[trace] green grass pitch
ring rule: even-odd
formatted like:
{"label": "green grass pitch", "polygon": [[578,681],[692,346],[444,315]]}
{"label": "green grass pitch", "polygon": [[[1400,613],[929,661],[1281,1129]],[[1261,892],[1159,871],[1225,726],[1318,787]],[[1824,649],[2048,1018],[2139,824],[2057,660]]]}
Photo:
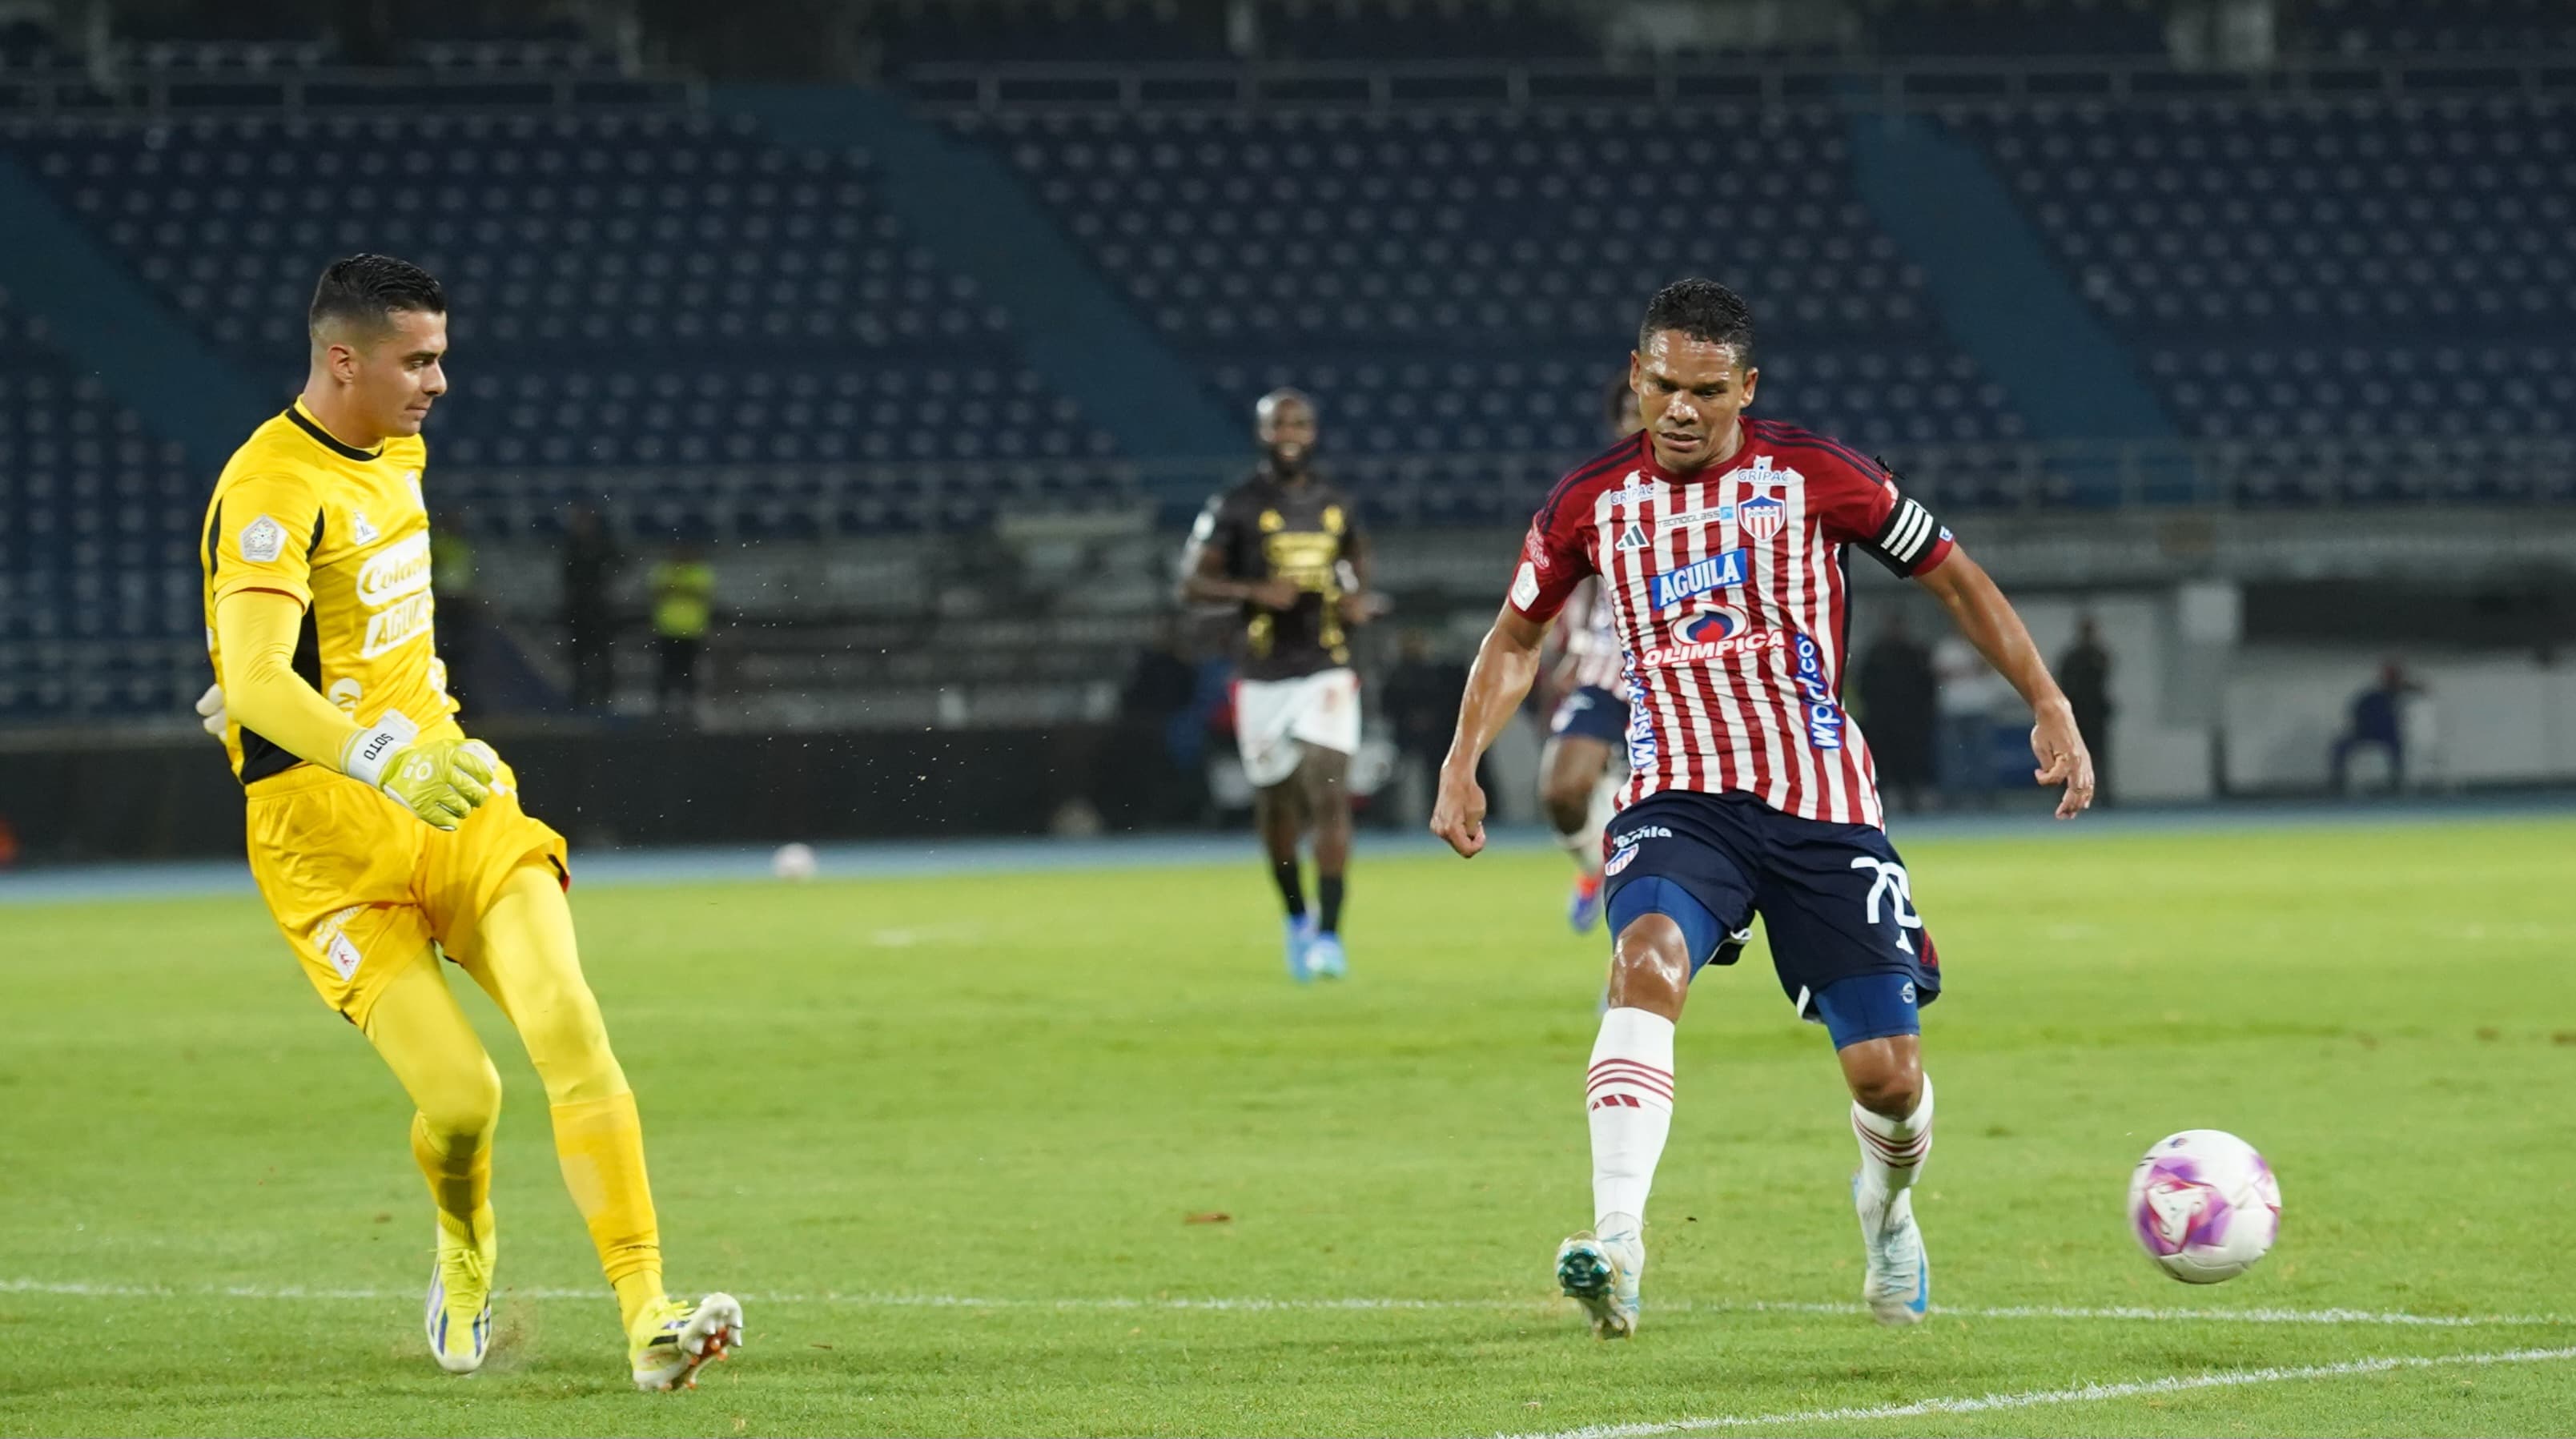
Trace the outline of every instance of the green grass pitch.
{"label": "green grass pitch", "polygon": [[[2047,833],[1908,844],[1919,904],[1939,936],[1950,983],[1926,1038],[1943,1117],[1920,1197],[1941,1312],[1913,1331],[1881,1331],[1860,1313],[1845,1104],[1821,1031],[1793,1022],[1762,957],[1702,977],[1681,1030],[1677,1121],[1651,1209],[1645,1323],[1635,1343],[1597,1344],[1548,1281],[1553,1244],[1590,1218],[1581,1092],[1603,947],[1563,932],[1560,855],[1359,856],[1347,984],[1296,989],[1280,970],[1268,882],[1251,859],[1202,868],[576,891],[587,963],[646,1118],[672,1285],[744,1295],[752,1345],[689,1395],[631,1393],[610,1303],[557,1175],[536,1079],[488,1003],[470,996],[509,1087],[495,1189],[504,1228],[496,1353],[480,1376],[447,1378],[425,1356],[417,1322],[431,1222],[403,1140],[409,1109],[355,1032],[321,1009],[250,897],[0,907],[0,1433],[573,1433],[1520,1434],[1613,1426],[1618,1433],[2547,1434],[2576,1423],[2576,978],[2576,821]],[[2266,1263],[2233,1284],[2194,1290],[2153,1271],[2125,1231],[2121,1199],[2132,1162],[2159,1135],[2194,1125],[2236,1130],[2267,1152],[2285,1186],[2285,1237]]]}

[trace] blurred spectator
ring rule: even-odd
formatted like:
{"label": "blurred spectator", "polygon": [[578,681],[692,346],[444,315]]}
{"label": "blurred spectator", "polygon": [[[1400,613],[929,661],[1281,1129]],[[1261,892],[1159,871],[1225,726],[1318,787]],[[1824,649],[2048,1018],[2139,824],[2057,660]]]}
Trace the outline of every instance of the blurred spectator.
{"label": "blurred spectator", "polygon": [[1382,711],[1393,733],[1398,756],[1397,792],[1401,800],[1402,819],[1428,819],[1431,786],[1452,739],[1467,678],[1465,664],[1435,658],[1428,633],[1409,628],[1401,635],[1398,662],[1386,681]]}
{"label": "blurred spectator", "polygon": [[1205,796],[1201,767],[1206,746],[1205,724],[1195,709],[1200,679],[1188,653],[1182,624],[1174,617],[1159,622],[1152,640],[1140,653],[1121,690],[1115,726],[1095,766],[1093,805],[1112,827],[1161,827],[1190,821],[1203,809]]}
{"label": "blurred spectator", "polygon": [[2095,805],[2108,807],[2114,800],[2111,725],[2114,709],[2110,696],[2111,658],[2101,641],[2097,619],[2088,613],[2079,619],[2076,641],[2058,660],[2055,673],[2072,709],[2074,719],[2094,762],[2097,783]]}
{"label": "blurred spectator", "polygon": [[653,620],[660,660],[656,694],[658,707],[665,716],[690,710],[697,696],[697,666],[712,613],[714,574],[698,545],[682,544],[655,568],[653,579]]}
{"label": "blurred spectator", "polygon": [[2008,682],[1996,673],[1965,638],[1950,633],[1935,643],[1931,659],[1939,691],[1936,707],[1940,740],[1939,769],[1945,799],[1952,803],[1990,800],[1994,781],[1994,733],[1998,705],[2014,696]]}
{"label": "blurred spectator", "polygon": [[2354,751],[2368,746],[2385,750],[2389,763],[2388,793],[2396,793],[2404,787],[2406,763],[2406,728],[2402,709],[2408,699],[2421,691],[2395,662],[2384,663],[2376,684],[2356,695],[2350,707],[2348,729],[2336,740],[2331,753],[2332,786],[2339,796],[2347,791],[2349,761]]}
{"label": "blurred spectator", "polygon": [[584,504],[571,511],[564,550],[562,597],[572,673],[572,701],[576,708],[604,708],[612,701],[614,685],[614,621],[608,592],[623,561],[596,508]]}
{"label": "blurred spectator", "polygon": [[479,621],[474,555],[471,541],[443,517],[433,524],[430,540],[431,585],[437,616],[435,648],[446,670],[444,688],[461,705],[468,702],[479,644]]}
{"label": "blurred spectator", "polygon": [[1935,782],[1935,732],[1939,691],[1929,650],[1911,635],[1903,610],[1893,612],[1859,662],[1855,678],[1862,718],[1884,792],[1899,808],[1909,812],[1921,809],[1926,791]]}

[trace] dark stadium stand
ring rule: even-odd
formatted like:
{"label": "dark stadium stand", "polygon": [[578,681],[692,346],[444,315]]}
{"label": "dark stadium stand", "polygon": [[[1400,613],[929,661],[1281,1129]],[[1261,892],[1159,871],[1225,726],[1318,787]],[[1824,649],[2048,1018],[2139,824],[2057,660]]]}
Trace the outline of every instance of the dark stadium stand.
{"label": "dark stadium stand", "polygon": [[2208,440],[2355,440],[2428,427],[2479,439],[2568,435],[2576,400],[2576,113],[2563,100],[2502,98],[2491,100],[1992,108],[1953,115],[1950,122],[1988,147],[2091,302],[2138,349],[2185,432]]}
{"label": "dark stadium stand", "polygon": [[[1707,268],[1742,287],[1764,318],[1766,383],[1784,410],[1865,443],[2006,441],[2023,431],[2004,398],[1940,333],[1913,271],[1852,194],[1840,120],[1829,112],[1629,112],[1564,108],[1498,112],[1430,109],[1385,113],[1158,110],[960,116],[959,129],[999,147],[1141,310],[1238,405],[1276,384],[1294,383],[1318,395],[1336,453],[1366,457],[1430,451],[1582,453],[1598,443],[1601,388],[1632,342],[1626,326],[1647,295],[1674,275]],[[1721,200],[1745,214],[1697,225],[1659,223],[1657,205],[1710,206]],[[1481,485],[1446,508],[1463,518],[1518,499]],[[1722,156],[1681,137],[1721,131],[1745,137]]]}
{"label": "dark stadium stand", "polygon": [[437,459],[447,466],[1003,459],[1097,455],[1107,443],[1012,358],[1007,320],[964,279],[947,273],[873,202],[865,158],[793,153],[765,143],[747,123],[670,112],[561,116],[464,114],[315,119],[221,118],[170,124],[112,121],[19,124],[8,144],[200,331],[286,394],[303,373],[302,309],[321,263],[367,245],[405,254],[443,276],[455,307],[457,405],[438,423]]}
{"label": "dark stadium stand", "polygon": [[0,715],[36,718],[164,712],[193,699],[205,666],[193,542],[207,478],[191,472],[177,446],[152,439],[141,417],[78,372],[37,325],[0,293]]}
{"label": "dark stadium stand", "polygon": [[[1319,396],[1330,461],[1386,526],[1512,526],[1563,462],[1598,446],[1600,397],[1643,298],[1677,273],[1713,272],[1750,296],[1765,328],[1763,408],[1888,454],[1947,509],[2195,503],[2285,507],[2576,500],[2576,104],[2530,76],[2470,99],[2411,89],[2332,99],[1961,99],[1930,110],[1993,163],[2052,256],[2164,404],[2190,446],[2052,442],[1942,323],[1918,259],[1879,226],[1854,179],[1854,88],[1800,88],[1766,107],[1716,84],[1583,97],[1488,87],[1474,103],[1378,94],[1359,88],[1306,103],[1239,103],[1224,91],[940,105],[940,124],[1003,159],[1111,287],[1232,413],[1279,383]],[[301,312],[320,264],[358,247],[405,253],[444,276],[455,302],[453,400],[431,423],[440,517],[517,554],[538,553],[575,503],[598,504],[630,546],[953,535],[1032,513],[1135,522],[1210,489],[1241,457],[1140,463],[1041,375],[1017,318],[883,201],[884,175],[864,152],[794,149],[567,27],[413,35],[361,86],[338,42],[222,31],[120,37],[99,92],[61,37],[22,21],[0,26],[0,145],[188,328],[282,401],[304,370]],[[150,397],[110,393],[39,323],[0,296],[0,718],[173,715],[204,680],[193,532],[209,477],[145,421]],[[1221,76],[1247,38],[1180,0],[888,0],[870,20],[888,74],[912,64],[1162,63]],[[1489,79],[1598,49],[1544,0],[1263,0],[1248,44],[1281,70],[1453,58]],[[1865,4],[1852,53],[2006,57],[2118,52],[2131,70],[2160,65],[2154,17],[2124,0]],[[2541,0],[2316,0],[2279,37],[2284,54],[2437,57],[2576,50],[2576,13]]]}

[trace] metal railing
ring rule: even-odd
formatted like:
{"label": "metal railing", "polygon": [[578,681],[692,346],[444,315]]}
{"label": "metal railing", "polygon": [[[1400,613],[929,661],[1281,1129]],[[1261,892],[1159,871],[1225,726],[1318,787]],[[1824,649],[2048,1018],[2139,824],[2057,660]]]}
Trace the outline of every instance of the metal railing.
{"label": "metal railing", "polygon": [[1384,109],[1400,105],[1475,108],[1602,105],[1753,104],[1772,109],[1811,105],[1902,113],[1976,104],[2163,104],[2185,101],[2294,102],[2576,96],[2576,54],[2461,54],[2429,57],[2287,57],[2259,70],[2183,70],[2157,58],[1864,60],[1802,57],[1606,60],[1316,62],[1105,62],[923,63],[905,70],[901,82],[919,103],[936,110],[975,112],[1164,108]]}

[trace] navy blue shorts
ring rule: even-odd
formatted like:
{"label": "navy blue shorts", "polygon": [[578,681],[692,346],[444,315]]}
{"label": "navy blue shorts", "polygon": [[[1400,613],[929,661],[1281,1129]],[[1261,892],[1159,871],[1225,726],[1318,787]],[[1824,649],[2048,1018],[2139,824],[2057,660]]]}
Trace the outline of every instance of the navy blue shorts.
{"label": "navy blue shorts", "polygon": [[[1755,913],[1761,915],[1781,986],[1802,1017],[1826,1022],[1835,1006],[1820,1008],[1815,997],[1841,980],[1882,975],[1886,983],[1852,987],[1845,996],[1886,988],[1910,1009],[1938,998],[1941,971],[1931,935],[1912,906],[1909,877],[1885,832],[1872,826],[1828,823],[1782,814],[1749,795],[1663,790],[1620,811],[1607,828],[1604,901],[1613,937],[1640,912],[1672,913],[1691,944],[1693,966],[1734,963]],[[1881,1030],[1858,1037],[1913,1032],[1909,1024],[1875,1018],[1854,1021]],[[1850,1042],[1835,1023],[1837,1043]]]}
{"label": "navy blue shorts", "polygon": [[1630,720],[1630,706],[1607,689],[1599,686],[1582,686],[1569,693],[1560,703],[1550,720],[1550,737],[1572,737],[1590,739],[1616,747],[1624,747]]}

